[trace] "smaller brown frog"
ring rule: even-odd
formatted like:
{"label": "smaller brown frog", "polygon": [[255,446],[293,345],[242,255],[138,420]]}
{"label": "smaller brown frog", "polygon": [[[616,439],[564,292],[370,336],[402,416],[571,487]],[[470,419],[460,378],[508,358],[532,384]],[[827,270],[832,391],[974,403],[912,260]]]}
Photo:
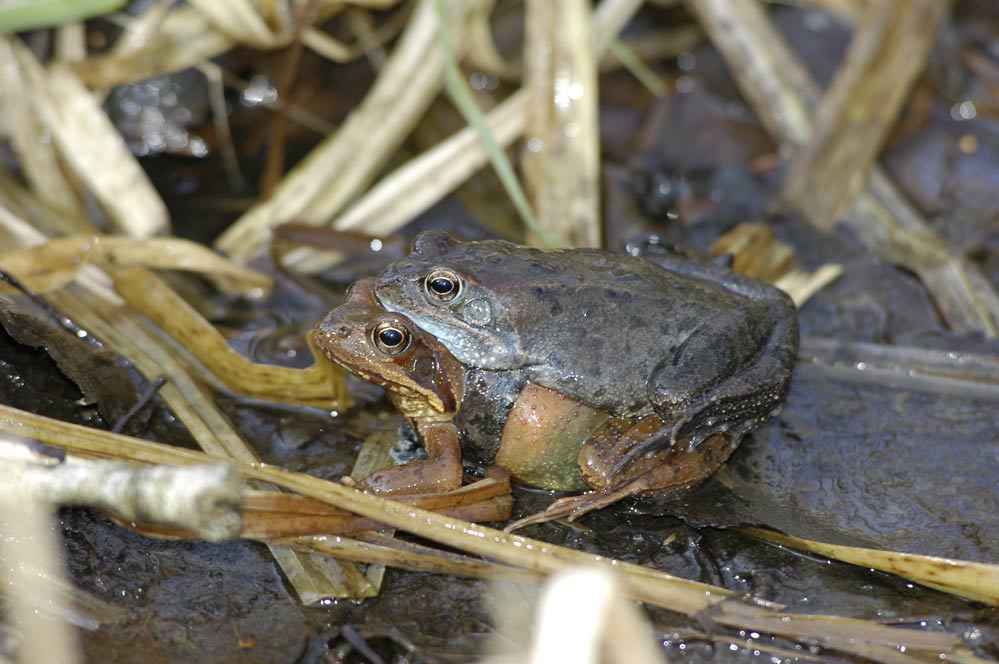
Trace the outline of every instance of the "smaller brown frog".
{"label": "smaller brown frog", "polygon": [[382,470],[362,479],[358,487],[379,492],[447,491],[461,485],[463,449],[479,462],[495,464],[507,470],[514,479],[530,485],[565,491],[595,490],[556,501],[549,509],[515,523],[512,527],[567,516],[571,518],[635,494],[677,494],[694,487],[709,476],[729,457],[739,441],[716,434],[693,449],[681,445],[642,455],[618,469],[627,453],[664,428],[658,415],[635,418],[616,417],[527,381],[521,372],[473,370],[456,360],[440,342],[402,315],[381,310],[374,296],[372,279],[364,279],[351,286],[346,303],[332,310],[315,330],[315,340],[326,356],[350,371],[385,388],[392,402],[410,421],[425,446],[429,459]]}

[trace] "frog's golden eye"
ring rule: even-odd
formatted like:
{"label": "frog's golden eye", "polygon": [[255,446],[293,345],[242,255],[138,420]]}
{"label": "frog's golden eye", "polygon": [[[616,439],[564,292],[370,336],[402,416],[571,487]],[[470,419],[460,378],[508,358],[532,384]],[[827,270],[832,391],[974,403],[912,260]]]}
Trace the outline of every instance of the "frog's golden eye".
{"label": "frog's golden eye", "polygon": [[377,325],[372,331],[371,336],[374,346],[381,352],[387,355],[396,355],[403,352],[410,347],[412,336],[409,330],[394,323],[387,322]]}
{"label": "frog's golden eye", "polygon": [[428,296],[433,299],[442,302],[449,302],[455,299],[461,293],[462,287],[462,281],[458,275],[452,271],[447,269],[436,269],[429,273],[424,280],[424,289]]}

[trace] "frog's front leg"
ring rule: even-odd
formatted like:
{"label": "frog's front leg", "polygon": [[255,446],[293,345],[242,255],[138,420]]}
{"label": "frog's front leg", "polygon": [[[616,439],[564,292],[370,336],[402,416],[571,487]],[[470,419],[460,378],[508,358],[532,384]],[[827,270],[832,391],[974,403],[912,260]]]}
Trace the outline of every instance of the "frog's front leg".
{"label": "frog's front leg", "polygon": [[357,488],[382,493],[443,493],[460,487],[463,476],[462,460],[459,434],[454,424],[450,422],[439,422],[427,423],[413,422],[429,458],[425,460],[412,462],[375,471],[357,483]]}
{"label": "frog's front leg", "polygon": [[651,451],[665,442],[673,446],[678,438],[690,438],[692,447],[714,433],[728,432],[735,437],[740,437],[776,412],[785,397],[797,353],[798,327],[794,310],[779,300],[758,302],[748,309],[729,312],[714,318],[692,334],[673,356],[664,360],[652,373],[649,383],[649,398],[657,413],[672,426],[668,437],[650,443],[644,451]]}

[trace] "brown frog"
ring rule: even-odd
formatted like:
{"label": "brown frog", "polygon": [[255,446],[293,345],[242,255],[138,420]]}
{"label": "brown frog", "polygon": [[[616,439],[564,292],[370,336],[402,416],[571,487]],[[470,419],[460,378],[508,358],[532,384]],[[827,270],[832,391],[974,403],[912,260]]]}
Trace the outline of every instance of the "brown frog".
{"label": "brown frog", "polygon": [[561,499],[542,513],[518,522],[517,526],[564,516],[574,517],[628,496],[642,493],[673,494],[688,490],[708,477],[731,454],[738,441],[723,435],[712,436],[692,450],[677,446],[642,455],[619,468],[621,459],[664,427],[657,415],[634,418],[616,416],[530,382],[521,370],[491,371],[468,367],[457,360],[437,339],[414,325],[405,315],[383,311],[374,298],[372,279],[364,279],[351,286],[346,303],[332,310],[315,329],[315,340],[326,356],[350,371],[385,388],[394,404],[410,421],[425,445],[429,459],[379,471],[360,481],[359,487],[381,492],[406,492],[454,489],[461,483],[463,450],[477,462],[495,464],[507,470],[514,479],[530,485],[565,491],[594,490],[590,493]]}

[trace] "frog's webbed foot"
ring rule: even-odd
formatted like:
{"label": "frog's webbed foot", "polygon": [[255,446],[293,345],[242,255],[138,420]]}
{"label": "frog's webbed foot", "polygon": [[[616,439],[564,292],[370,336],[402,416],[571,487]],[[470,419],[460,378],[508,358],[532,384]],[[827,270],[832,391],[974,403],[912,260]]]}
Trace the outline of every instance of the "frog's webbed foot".
{"label": "frog's webbed foot", "polygon": [[508,532],[533,524],[561,518],[565,518],[571,521],[591,511],[604,507],[628,497],[652,493],[665,496],[679,495],[697,486],[715,472],[720,465],[725,462],[738,445],[738,441],[723,435],[711,436],[693,451],[685,451],[678,449],[666,449],[636,464],[637,468],[626,468],[624,477],[595,491],[559,499],[542,511],[509,524],[504,530]]}
{"label": "frog's webbed foot", "polygon": [[634,490],[628,491],[632,482],[615,491],[595,491],[573,496],[566,496],[555,501],[546,509],[508,524],[504,529],[505,532],[512,532],[526,526],[562,518],[572,521],[589,512],[606,506],[642,491],[648,487],[635,487]]}

